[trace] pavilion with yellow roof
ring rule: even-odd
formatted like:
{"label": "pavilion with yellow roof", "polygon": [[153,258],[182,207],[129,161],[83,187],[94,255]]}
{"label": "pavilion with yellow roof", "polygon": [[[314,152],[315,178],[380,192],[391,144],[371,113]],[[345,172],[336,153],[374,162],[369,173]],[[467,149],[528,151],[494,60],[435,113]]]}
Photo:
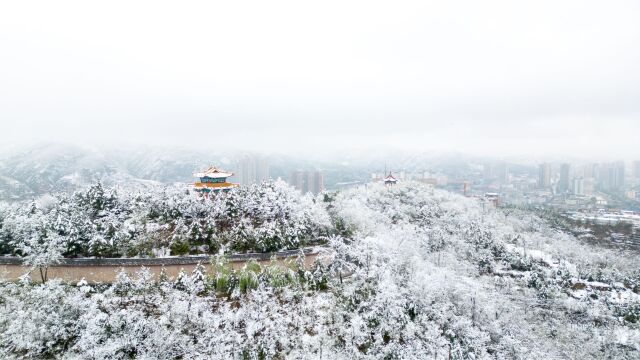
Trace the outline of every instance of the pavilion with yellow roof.
{"label": "pavilion with yellow roof", "polygon": [[215,166],[211,166],[204,171],[192,174],[200,180],[195,182],[193,186],[196,191],[205,194],[212,192],[222,191],[226,191],[239,186],[238,184],[227,182],[227,178],[233,176],[233,173],[227,172],[217,168]]}

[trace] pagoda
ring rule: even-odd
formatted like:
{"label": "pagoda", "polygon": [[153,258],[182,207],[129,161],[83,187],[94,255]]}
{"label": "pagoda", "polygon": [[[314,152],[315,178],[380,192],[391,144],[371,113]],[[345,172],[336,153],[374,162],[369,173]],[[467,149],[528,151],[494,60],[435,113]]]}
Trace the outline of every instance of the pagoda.
{"label": "pagoda", "polygon": [[388,186],[391,186],[396,184],[398,180],[393,176],[391,172],[389,172],[389,173],[384,179],[384,184]]}
{"label": "pagoda", "polygon": [[195,173],[192,175],[200,179],[192,185],[197,192],[207,195],[211,192],[226,191],[239,186],[238,184],[227,182],[227,178],[233,176],[233,173],[227,172],[212,166],[204,171]]}

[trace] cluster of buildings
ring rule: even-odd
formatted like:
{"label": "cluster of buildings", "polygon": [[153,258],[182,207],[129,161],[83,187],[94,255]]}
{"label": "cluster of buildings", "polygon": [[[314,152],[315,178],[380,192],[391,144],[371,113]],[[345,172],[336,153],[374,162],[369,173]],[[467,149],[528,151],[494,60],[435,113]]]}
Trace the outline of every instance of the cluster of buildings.
{"label": "cluster of buildings", "polygon": [[568,163],[564,163],[559,166],[559,172],[557,177],[553,177],[552,165],[549,163],[539,164],[539,172],[538,187],[542,189],[550,189],[559,194],[590,195],[597,191],[611,191],[618,192],[626,190],[627,181],[629,181],[630,186],[635,180],[640,179],[640,161],[634,163],[634,175],[627,180],[625,175],[625,163],[620,161],[618,162],[589,164],[574,166]]}
{"label": "cluster of buildings", "polygon": [[240,186],[246,186],[275,178],[288,178],[289,183],[301,192],[318,194],[325,190],[328,181],[330,189],[340,189],[364,185],[368,182],[385,182],[389,176],[398,181],[416,181],[465,195],[489,199],[492,203],[512,205],[539,205],[568,210],[609,208],[640,210],[640,161],[626,163],[621,161],[598,163],[543,163],[533,166],[497,162],[481,164],[446,164],[426,170],[415,171],[369,172],[370,178],[348,175],[327,170],[327,180],[323,171],[308,169],[290,171],[277,166],[274,176],[267,158],[255,156],[246,156],[238,160],[232,168],[233,173],[221,171],[210,176],[203,176],[195,186],[202,189],[226,188],[230,186],[226,179],[220,180],[224,174]]}
{"label": "cluster of buildings", "polygon": [[[239,160],[236,166],[236,178],[241,186],[246,186],[263,182],[272,179],[268,158],[257,156],[245,156]],[[290,173],[289,180],[289,184],[293,186],[298,190],[304,193],[310,192],[314,194],[319,194],[325,189],[323,172],[317,170],[311,171],[303,171],[297,170]]]}
{"label": "cluster of buildings", "polygon": [[484,166],[482,180],[473,182],[474,190],[499,192],[502,203],[518,205],[543,205],[570,210],[590,208],[612,207],[623,208],[631,206],[635,208],[640,207],[640,200],[639,193],[635,190],[640,188],[640,161],[629,163],[618,161],[615,162],[578,164],[564,163],[557,164],[547,163],[539,164],[535,172],[522,166],[515,166],[512,172],[506,164],[490,164]]}
{"label": "cluster of buildings", "polygon": [[[640,161],[630,162],[615,161],[599,163],[542,163],[534,166],[501,162],[442,167],[437,171],[411,173],[399,172],[399,179],[425,182],[433,186],[469,196],[489,199],[492,203],[523,206],[532,205],[546,206],[568,210],[611,208],[640,210]],[[372,174],[372,181],[381,180],[381,174]]]}

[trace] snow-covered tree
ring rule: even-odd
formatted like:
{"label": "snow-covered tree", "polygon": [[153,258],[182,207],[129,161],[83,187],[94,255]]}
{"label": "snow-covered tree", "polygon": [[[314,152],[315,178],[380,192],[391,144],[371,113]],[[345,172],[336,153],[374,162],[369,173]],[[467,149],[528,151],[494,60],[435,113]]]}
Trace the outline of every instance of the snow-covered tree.
{"label": "snow-covered tree", "polygon": [[63,238],[54,232],[50,232],[46,234],[35,234],[21,243],[20,249],[24,255],[23,260],[24,264],[34,269],[38,269],[41,279],[44,284],[48,279],[48,273],[49,267],[60,263],[63,258],[63,251],[67,248]]}

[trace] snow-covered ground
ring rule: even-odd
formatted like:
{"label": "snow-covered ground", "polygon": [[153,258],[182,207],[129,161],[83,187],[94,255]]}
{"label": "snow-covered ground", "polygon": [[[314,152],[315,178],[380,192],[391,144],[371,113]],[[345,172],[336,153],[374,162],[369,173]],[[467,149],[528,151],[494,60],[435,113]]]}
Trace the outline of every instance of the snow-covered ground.
{"label": "snow-covered ground", "polygon": [[172,279],[152,279],[143,270],[137,279],[121,275],[114,285],[90,288],[86,283],[67,285],[52,280],[43,285],[25,279],[19,283],[3,283],[0,294],[0,354],[7,358],[38,357],[97,358],[299,358],[338,359],[369,358],[429,359],[596,359],[605,358],[638,359],[640,352],[639,258],[628,254],[587,246],[571,236],[549,228],[544,221],[526,212],[484,209],[475,200],[431,189],[415,183],[401,183],[394,187],[370,186],[317,198],[327,211],[313,216],[330,217],[333,226],[328,241],[328,257],[313,270],[303,271],[293,264],[287,269],[249,267],[237,273],[228,273],[222,261],[210,275],[197,271]]}

